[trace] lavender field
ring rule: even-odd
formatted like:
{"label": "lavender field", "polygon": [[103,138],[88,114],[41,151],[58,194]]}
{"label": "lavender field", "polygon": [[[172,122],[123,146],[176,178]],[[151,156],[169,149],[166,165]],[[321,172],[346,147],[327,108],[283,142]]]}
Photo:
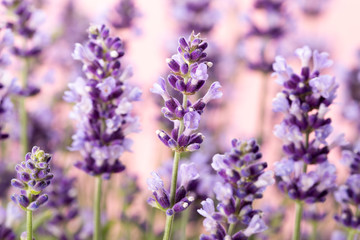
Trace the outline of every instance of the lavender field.
{"label": "lavender field", "polygon": [[360,124],[360,2],[356,0],[246,0],[105,0],[0,0],[0,240],[171,240],[349,240],[360,239]]}

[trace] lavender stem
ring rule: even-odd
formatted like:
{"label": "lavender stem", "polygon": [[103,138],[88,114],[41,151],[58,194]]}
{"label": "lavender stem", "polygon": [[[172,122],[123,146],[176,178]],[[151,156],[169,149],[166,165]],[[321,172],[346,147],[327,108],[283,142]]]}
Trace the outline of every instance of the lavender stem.
{"label": "lavender stem", "polygon": [[[27,130],[28,118],[26,110],[25,101],[25,97],[21,97],[20,100],[19,107],[20,111],[21,131],[21,137],[20,135],[21,140],[22,152],[22,156],[25,156],[28,151],[28,141]],[[22,87],[25,89],[27,86],[28,77],[29,73],[29,59],[25,58],[24,63],[24,67],[22,71]]]}
{"label": "lavender stem", "polygon": [[355,234],[356,234],[356,230],[354,229],[350,229],[350,231],[348,233],[347,240],[354,240]]}
{"label": "lavender stem", "polygon": [[[296,213],[294,231],[293,240],[300,240],[301,232],[301,221],[302,217],[303,205],[301,201],[296,201]],[[309,136],[310,134],[308,130],[305,135],[305,149],[308,149],[309,143]],[[304,161],[303,172],[306,173],[307,171],[307,165]]]}
{"label": "lavender stem", "polygon": [[312,234],[310,240],[316,240],[317,238],[317,225],[318,225],[317,221],[313,221],[312,224]]}
{"label": "lavender stem", "polygon": [[[178,173],[179,161],[181,156],[181,152],[175,151],[174,156],[171,185],[170,194],[170,206],[173,207],[175,200]],[[175,215],[168,216],[167,214],[166,221],[165,230],[163,240],[169,240],[171,235],[171,230],[173,222],[174,216]],[[182,133],[184,129],[184,122],[182,119],[180,122],[179,132],[178,130],[178,135],[179,137]],[[187,102],[188,96],[184,94],[183,95],[183,108],[186,109],[187,107]],[[185,79],[185,82],[187,82],[187,79]]]}
{"label": "lavender stem", "polygon": [[95,181],[95,192],[94,211],[94,229],[93,240],[101,240],[101,203],[102,181],[101,174],[100,176],[96,176]]}
{"label": "lavender stem", "polygon": [[296,201],[296,215],[295,219],[294,234],[292,239],[295,240],[300,240],[301,232],[301,221],[302,217],[303,205],[301,201]]}
{"label": "lavender stem", "polygon": [[[27,222],[26,220],[27,230],[27,240],[31,240],[33,239],[32,235],[33,237],[32,221],[32,210],[29,210],[29,208],[26,212],[26,216]],[[32,201],[30,192],[28,195],[28,197],[30,202]]]}

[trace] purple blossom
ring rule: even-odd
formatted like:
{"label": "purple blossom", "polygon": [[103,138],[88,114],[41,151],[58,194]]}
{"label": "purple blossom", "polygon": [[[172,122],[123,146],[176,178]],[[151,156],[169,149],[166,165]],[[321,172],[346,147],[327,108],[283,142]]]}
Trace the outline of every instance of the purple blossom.
{"label": "purple blossom", "polygon": [[[179,39],[178,53],[173,55],[171,59],[167,59],[167,63],[170,69],[170,73],[167,78],[168,83],[175,91],[180,92],[183,96],[187,98],[187,102],[182,104],[175,97],[170,95],[166,88],[166,84],[164,79],[160,78],[158,82],[153,85],[152,92],[161,95],[165,103],[162,111],[165,117],[174,123],[173,131],[169,134],[162,130],[155,131],[159,138],[165,145],[175,151],[181,152],[188,151],[192,152],[199,149],[204,137],[201,133],[194,132],[199,126],[200,116],[209,101],[213,99],[220,98],[222,94],[219,89],[222,86],[217,82],[212,84],[207,94],[193,103],[187,97],[198,92],[206,82],[208,77],[207,70],[212,64],[204,60],[206,56],[205,50],[208,44],[197,34],[192,33],[187,41],[184,37]],[[182,123],[185,128],[178,132]]]}
{"label": "purple blossom", "polygon": [[[232,142],[232,150],[222,155],[216,154],[213,158],[212,166],[216,171],[223,181],[215,183],[214,191],[219,202],[217,206],[218,212],[215,209],[213,200],[209,198],[201,203],[203,208],[198,210],[198,213],[205,217],[203,224],[205,228],[212,235],[201,235],[200,239],[208,239],[212,240],[221,239],[246,239],[252,235],[263,231],[267,228],[264,222],[261,218],[260,211],[252,208],[253,200],[262,198],[262,194],[266,187],[274,183],[273,172],[265,170],[267,163],[260,161],[261,155],[259,148],[255,140],[243,141],[235,139]],[[226,230],[224,223],[233,224],[241,223],[242,228],[235,233]]]}
{"label": "purple blossom", "polygon": [[133,27],[135,19],[141,15],[135,5],[135,2],[132,0],[121,0],[119,1],[118,1],[114,8],[114,14],[110,16],[110,21],[113,27],[117,29],[124,29]]}
{"label": "purple blossom", "polygon": [[200,32],[204,34],[208,34],[213,28],[215,24],[218,20],[219,16],[218,12],[211,6],[212,0],[188,0],[182,1],[176,0],[173,2],[174,6],[173,7],[174,15],[180,24],[181,30],[186,33],[190,33],[191,31]]}
{"label": "purple blossom", "polygon": [[[281,63],[274,63],[275,74],[279,79],[278,83],[284,88],[274,101],[274,111],[284,113],[284,119],[280,124],[275,126],[274,134],[283,141],[283,150],[286,155],[285,159],[275,164],[275,173],[279,178],[278,187],[287,193],[292,199],[303,200],[309,203],[320,202],[324,201],[327,194],[334,189],[335,184],[336,172],[335,166],[331,164],[327,161],[327,156],[329,152],[334,146],[343,144],[339,141],[333,144],[328,144],[327,139],[332,132],[331,119],[325,116],[329,108],[336,96],[336,90],[338,86],[333,76],[321,75],[319,71],[331,65],[332,61],[328,59],[328,54],[314,51],[306,46],[295,51],[297,56],[300,58],[302,66],[300,74],[295,74],[291,67],[288,67],[285,60],[281,58]],[[317,164],[316,170],[308,172],[303,171],[307,164]]]}
{"label": "purple blossom", "polygon": [[91,175],[101,175],[105,178],[110,178],[111,173],[117,173],[122,171],[126,168],[119,159],[125,151],[130,151],[132,141],[127,137],[130,133],[139,131],[139,123],[138,118],[132,116],[132,102],[140,99],[141,91],[137,88],[132,86],[127,82],[132,73],[130,68],[121,68],[120,58],[124,55],[122,47],[122,41],[117,37],[110,36],[109,30],[104,25],[100,26],[89,26],[89,41],[84,45],[76,44],[73,56],[75,60],[80,60],[83,64],[83,70],[85,77],[81,78],[77,78],[75,82],[69,84],[70,91],[65,91],[64,100],[76,103],[70,116],[77,121],[77,131],[73,136],[73,142],[70,148],[73,151],[80,151],[84,158],[84,161],[79,161],[74,165]]}
{"label": "purple blossom", "polygon": [[11,198],[21,208],[26,211],[30,210],[32,211],[36,210],[41,206],[48,201],[48,194],[41,194],[45,188],[49,186],[54,176],[50,171],[49,163],[51,160],[50,154],[46,153],[38,148],[40,147],[33,147],[31,152],[27,153],[25,157],[25,161],[21,162],[21,164],[17,164],[15,168],[17,173],[17,178],[12,179],[11,183],[13,187],[20,189],[20,194],[13,194]]}

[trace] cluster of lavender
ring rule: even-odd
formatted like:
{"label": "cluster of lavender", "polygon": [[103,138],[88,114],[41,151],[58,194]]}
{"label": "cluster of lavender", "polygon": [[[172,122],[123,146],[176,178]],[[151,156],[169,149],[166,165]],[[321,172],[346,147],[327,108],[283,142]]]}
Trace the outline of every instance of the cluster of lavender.
{"label": "cluster of lavender", "polygon": [[46,153],[38,147],[33,147],[31,152],[27,153],[24,161],[16,165],[17,178],[11,179],[11,185],[21,190],[19,194],[13,194],[11,198],[15,203],[19,205],[22,209],[26,211],[28,210],[33,211],[38,209],[42,205],[48,201],[48,195],[42,193],[46,187],[50,185],[51,180],[54,176],[50,171],[50,164],[51,158],[50,154]]}
{"label": "cluster of lavender", "polygon": [[178,0],[173,0],[174,8],[174,14],[176,19],[181,23],[181,27],[182,31],[188,33],[193,31],[200,32],[205,35],[211,31],[215,24],[218,18],[218,14],[216,10],[211,7],[212,0],[184,0],[186,1]]}
{"label": "cluster of lavender", "polygon": [[204,207],[197,211],[206,218],[203,223],[206,229],[212,235],[201,235],[200,239],[205,240],[217,240],[224,239],[243,240],[247,239],[252,235],[263,231],[267,228],[261,217],[261,211],[253,208],[253,200],[262,198],[262,194],[266,187],[274,183],[273,175],[273,171],[264,171],[268,163],[260,161],[262,155],[259,151],[259,147],[255,140],[243,141],[235,139],[232,142],[232,147],[231,151],[224,154],[216,154],[213,158],[212,168],[222,177],[222,181],[215,184],[214,189],[216,197],[219,202],[217,206],[218,212],[215,209],[213,200],[208,198],[200,204]]}
{"label": "cluster of lavender", "polygon": [[65,92],[64,100],[76,103],[71,116],[78,121],[77,127],[77,131],[73,137],[73,142],[70,149],[73,151],[79,150],[83,156],[85,161],[78,161],[75,166],[81,169],[91,175],[100,175],[104,178],[108,179],[112,173],[117,173],[123,171],[126,167],[118,160],[124,151],[128,151],[132,142],[126,135],[138,131],[138,118],[131,116],[132,102],[139,100],[141,93],[139,89],[128,84],[127,81],[132,74],[130,68],[122,69],[120,59],[124,54],[122,41],[117,37],[111,37],[109,33],[109,29],[104,26],[97,26],[93,25],[88,29],[89,35],[89,39],[87,43],[83,45],[77,43],[73,55],[74,59],[82,62],[85,78],[78,77],[75,82],[69,84],[70,91]]}
{"label": "cluster of lavender", "polygon": [[[350,175],[346,180],[345,184],[339,186],[334,193],[335,199],[339,203],[341,208],[341,213],[338,215],[334,215],[337,222],[346,227],[353,230],[353,232],[359,229],[360,225],[360,214],[358,210],[358,207],[360,203],[360,187],[359,189],[360,181],[360,152],[356,151],[344,150],[342,153],[342,159],[345,164],[349,167],[350,171]],[[353,238],[347,238],[352,240]]]}
{"label": "cluster of lavender", "polygon": [[123,29],[130,28],[132,27],[134,23],[134,19],[139,16],[138,10],[137,9],[133,0],[120,0],[115,7],[115,11],[116,15],[111,18],[110,21],[113,27],[117,29]]}
{"label": "cluster of lavender", "polygon": [[6,23],[6,27],[12,30],[12,32],[22,38],[22,42],[14,45],[12,48],[12,51],[14,55],[25,58],[38,56],[41,52],[43,47],[44,42],[43,41],[44,37],[39,35],[41,34],[38,31],[38,27],[44,20],[44,14],[40,10],[36,10],[31,2],[27,0],[12,0],[8,1],[2,1],[3,6],[8,10],[11,15]]}
{"label": "cluster of lavender", "polygon": [[47,227],[46,229],[59,239],[64,240],[70,239],[66,236],[66,232],[63,231],[61,227],[66,225],[69,221],[73,219],[78,215],[79,209],[77,202],[77,192],[74,185],[76,178],[66,176],[63,169],[57,166],[53,171],[55,177],[52,181],[51,185],[48,187],[47,192],[49,194],[50,198],[46,206],[52,211],[52,217],[47,223]]}
{"label": "cluster of lavender", "polygon": [[149,198],[148,202],[151,206],[159,209],[165,212],[170,216],[176,213],[181,212],[188,208],[195,199],[193,195],[189,189],[191,181],[198,179],[199,175],[198,172],[193,163],[188,164],[181,164],[179,172],[179,178],[180,182],[179,186],[176,190],[175,204],[171,205],[169,190],[166,189],[162,180],[158,174],[152,171],[152,178],[148,178],[147,182],[149,190],[153,192],[154,198]]}
{"label": "cluster of lavender", "polygon": [[[296,50],[296,55],[301,59],[302,67],[300,75],[295,74],[292,68],[287,65],[285,59],[281,57],[277,57],[273,66],[277,77],[277,82],[284,87],[283,91],[279,93],[273,101],[273,111],[284,113],[284,118],[281,124],[275,126],[274,134],[283,141],[283,150],[286,156],[282,161],[276,163],[275,168],[275,172],[278,177],[279,183],[279,188],[288,193],[291,198],[297,200],[304,200],[309,203],[320,202],[325,201],[326,194],[335,187],[335,166],[329,163],[327,157],[330,149],[338,144],[341,138],[334,142],[328,145],[327,139],[333,130],[330,118],[324,117],[336,96],[335,92],[338,87],[334,77],[329,75],[320,75],[320,71],[332,65],[332,61],[328,59],[328,54],[324,52],[312,51],[308,46]],[[310,172],[306,173],[306,167],[308,164],[317,165],[317,168]],[[312,59],[313,65],[311,69],[309,65]]]}

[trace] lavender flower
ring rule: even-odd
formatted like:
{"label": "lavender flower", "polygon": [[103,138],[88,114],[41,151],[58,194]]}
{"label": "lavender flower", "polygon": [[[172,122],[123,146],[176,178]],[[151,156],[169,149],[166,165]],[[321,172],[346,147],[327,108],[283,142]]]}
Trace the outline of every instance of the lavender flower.
{"label": "lavender flower", "polygon": [[13,41],[13,37],[9,29],[1,32],[3,33],[1,38],[0,45],[0,141],[6,139],[9,135],[4,130],[8,121],[12,118],[13,110],[13,105],[10,99],[11,94],[16,92],[15,79],[12,79],[9,75],[4,69],[10,64],[10,60],[8,55],[6,52],[6,48],[12,45]]}
{"label": "lavender flower", "polygon": [[[293,69],[286,65],[286,61],[282,57],[277,57],[273,66],[275,70],[274,74],[277,78],[278,83],[284,87],[283,91],[277,95],[273,102],[273,110],[276,112],[282,112],[285,116],[281,124],[275,126],[274,134],[284,142],[283,149],[286,156],[283,160],[275,164],[275,173],[279,178],[279,187],[284,191],[293,199],[304,200],[309,203],[325,201],[326,194],[333,189],[335,185],[336,171],[335,166],[331,164],[327,161],[327,156],[331,148],[341,143],[341,137],[332,143],[328,143],[327,139],[332,131],[331,123],[331,119],[325,117],[331,104],[336,96],[335,92],[338,86],[333,76],[325,75],[319,75],[323,68],[329,67],[332,63],[327,54],[313,51],[306,46],[296,50],[296,54],[300,59],[302,63],[302,69],[300,75],[295,74]],[[307,164],[314,164],[318,166],[315,170],[307,173],[303,171]],[[311,72],[310,63],[311,59],[313,63],[313,67]],[[314,133],[312,138],[309,136]]]}
{"label": "lavender flower", "polygon": [[7,28],[11,29],[13,33],[21,37],[26,44],[21,46],[15,45],[12,48],[12,53],[17,56],[26,58],[29,57],[34,57],[38,56],[41,52],[45,44],[44,43],[45,36],[41,34],[38,30],[39,26],[45,19],[43,12],[35,8],[31,2],[27,0],[12,0],[10,1],[2,1],[3,6],[6,8],[13,17],[7,19],[6,26]]}
{"label": "lavender flower", "polygon": [[[252,204],[255,199],[262,198],[262,194],[266,187],[274,183],[273,174],[271,171],[264,171],[268,163],[259,161],[262,156],[255,140],[243,141],[235,139],[232,142],[232,150],[223,155],[217,154],[213,157],[212,167],[216,170],[222,181],[215,184],[214,191],[219,202],[217,206],[218,212],[215,209],[213,200],[209,198],[202,202],[203,208],[198,210],[199,214],[205,217],[203,224],[205,228],[212,235],[201,235],[200,239],[206,240],[229,239],[247,239],[252,235],[263,231],[267,228],[264,222],[261,218],[261,211],[252,208]],[[225,223],[228,228],[223,224]]]}
{"label": "lavender flower", "polygon": [[176,0],[172,2],[174,3],[173,9],[175,18],[181,23],[180,26],[181,30],[186,33],[189,33],[193,31],[200,32],[204,34],[208,34],[213,28],[215,24],[219,17],[217,11],[211,7],[212,0],[186,0],[184,1]]}
{"label": "lavender flower", "polygon": [[[344,144],[343,135],[339,135],[334,142],[328,143],[328,137],[332,132],[331,119],[325,116],[329,108],[336,96],[336,90],[338,86],[333,76],[319,74],[323,69],[331,66],[332,61],[328,59],[328,53],[319,53],[317,50],[313,51],[307,46],[296,50],[295,54],[300,58],[302,66],[300,74],[296,74],[292,68],[287,65],[285,59],[281,57],[277,57],[273,67],[275,71],[273,75],[277,76],[277,83],[283,86],[284,90],[276,96],[273,102],[273,111],[284,113],[284,119],[280,124],[275,126],[274,134],[283,141],[283,151],[286,156],[279,162],[275,163],[275,173],[278,178],[278,187],[284,192],[288,194],[291,199],[296,200],[296,215],[294,229],[294,239],[299,240],[301,236],[301,221],[303,202],[309,203],[324,202],[328,193],[335,189],[336,169],[334,165],[328,162],[328,154],[330,150],[336,146]],[[317,166],[311,171],[307,173],[307,165],[309,164]]]}
{"label": "lavender flower", "polygon": [[46,153],[38,148],[40,147],[33,147],[31,152],[27,153],[24,161],[16,165],[17,178],[12,179],[11,183],[13,187],[20,189],[20,194],[13,194],[11,198],[16,204],[26,211],[33,211],[37,210],[40,206],[44,205],[48,200],[48,195],[43,193],[44,189],[50,185],[50,181],[53,179],[54,175],[50,172],[50,168],[49,164],[51,160],[50,154]]}
{"label": "lavender flower", "polygon": [[47,223],[46,229],[53,235],[60,239],[64,240],[69,239],[64,232],[60,226],[66,225],[69,221],[73,219],[78,215],[79,209],[77,202],[77,192],[74,185],[76,178],[66,176],[64,171],[61,167],[56,167],[53,172],[55,176],[53,180],[51,185],[47,188],[47,192],[50,198],[47,205],[52,212],[52,217]]}
{"label": "lavender flower", "polygon": [[73,142],[70,150],[75,151],[80,151],[86,161],[79,161],[74,165],[91,175],[98,176],[108,179],[112,173],[117,173],[122,171],[126,168],[119,159],[125,151],[129,151],[132,141],[126,136],[133,132],[137,132],[139,123],[138,118],[132,116],[131,112],[133,101],[138,101],[141,95],[141,91],[137,88],[132,86],[127,83],[128,78],[132,75],[130,68],[121,69],[120,59],[124,54],[122,47],[122,41],[117,37],[111,37],[109,29],[104,26],[97,26],[93,25],[88,29],[89,35],[89,41],[84,45],[76,44],[73,55],[74,59],[82,62],[85,78],[80,77],[74,82],[69,84],[70,91],[65,92],[64,100],[76,103],[71,116],[78,121],[77,131],[73,137]]}
{"label": "lavender flower", "polygon": [[[189,186],[189,182],[198,178],[199,175],[193,165],[189,164],[189,165],[181,165],[179,174],[181,181],[180,187],[177,188],[176,192],[175,203],[171,207],[170,198],[170,192],[166,189],[162,180],[158,174],[154,172],[151,173],[152,177],[147,179],[147,182],[149,190],[152,191],[154,197],[148,199],[148,203],[153,207],[160,209],[168,215],[171,216],[176,213],[181,212],[188,208],[193,201],[195,200],[193,195],[187,190]],[[185,170],[191,170],[188,172]]]}
{"label": "lavender flower", "polygon": [[335,216],[335,220],[342,225],[351,229],[357,230],[360,226],[360,215],[357,210],[360,203],[360,190],[359,186],[360,182],[360,170],[358,166],[360,158],[360,152],[358,152],[347,150],[342,151],[342,159],[345,164],[350,168],[350,175],[344,184],[340,185],[334,193],[335,200],[340,204],[341,210],[341,214]]}
{"label": "lavender flower", "polygon": [[115,7],[115,13],[113,17],[112,17],[110,21],[113,27],[117,29],[123,29],[130,28],[133,26],[135,18],[139,16],[139,14],[138,9],[137,9],[133,0],[120,0]]}
{"label": "lavender flower", "polygon": [[[243,53],[245,59],[249,68],[253,70],[260,71],[266,74],[272,72],[271,63],[272,59],[271,55],[275,48],[277,53],[281,47],[280,41],[289,31],[291,23],[291,20],[286,12],[285,1],[281,0],[280,1],[274,0],[255,0],[254,2],[252,11],[257,12],[261,12],[267,20],[265,25],[261,24],[250,16],[245,16],[249,29],[245,35],[241,40],[239,44],[241,48],[245,48],[248,44],[248,42],[253,42],[257,43],[257,55],[252,50],[251,54]],[[252,58],[255,55],[257,59]]]}
{"label": "lavender flower", "polygon": [[15,240],[16,238],[16,236],[12,229],[9,228],[2,224],[0,224],[0,239],[5,240]]}
{"label": "lavender flower", "polygon": [[165,105],[162,109],[163,115],[174,123],[174,127],[171,132],[171,136],[163,130],[159,130],[156,132],[160,140],[168,147],[177,152],[191,152],[199,149],[204,137],[201,133],[192,133],[198,129],[201,115],[208,102],[214,99],[220,98],[222,95],[219,82],[214,82],[204,97],[199,99],[193,103],[187,97],[193,95],[200,90],[205,83],[208,77],[207,70],[212,64],[204,60],[207,54],[203,51],[207,48],[207,43],[201,39],[199,35],[192,33],[188,41],[183,38],[179,38],[179,43],[178,54],[173,55],[171,59],[166,59],[171,72],[168,76],[167,81],[173,89],[183,94],[183,105],[174,97],[170,95],[166,88],[165,79],[160,78],[151,90],[154,93],[158,94],[164,99]]}
{"label": "lavender flower", "polygon": [[324,9],[328,3],[330,1],[328,0],[314,0],[316,1],[310,0],[297,0],[297,2],[301,9],[304,14],[310,17],[316,17],[323,13]]}

